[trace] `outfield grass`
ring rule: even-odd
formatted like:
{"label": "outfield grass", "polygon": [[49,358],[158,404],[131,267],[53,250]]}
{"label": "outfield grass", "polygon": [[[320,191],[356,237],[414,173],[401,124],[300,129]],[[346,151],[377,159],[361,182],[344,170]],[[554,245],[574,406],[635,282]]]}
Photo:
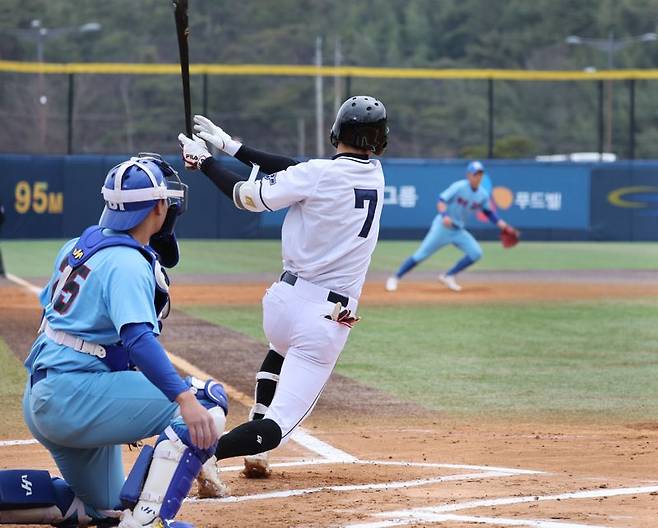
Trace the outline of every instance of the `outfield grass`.
{"label": "outfield grass", "polygon": [[[616,301],[591,303],[575,302],[567,304],[480,306],[365,307],[359,311],[364,320],[353,332],[336,370],[354,379],[405,399],[454,415],[522,416],[526,417],[551,416],[582,418],[596,421],[609,419],[622,420],[656,419],[658,415],[658,335],[655,324],[658,314],[658,301]],[[212,323],[224,325],[263,341],[260,307],[195,307],[185,311]]]}
{"label": "outfield grass", "polygon": [[[510,250],[505,250],[496,242],[483,242],[485,256],[475,269],[486,270],[568,270],[591,269],[656,269],[658,261],[658,244],[653,243],[551,242],[526,242]],[[199,274],[222,273],[270,272],[281,269],[281,246],[278,240],[251,240],[247,241],[227,240],[183,240],[181,244],[182,260],[174,272]],[[23,277],[42,277],[51,274],[53,260],[64,240],[34,241],[2,241],[0,245],[7,270]],[[418,241],[380,241],[374,254],[370,270],[391,272],[418,247]],[[453,263],[460,255],[454,248],[449,247],[440,251],[420,267],[443,268]]]}
{"label": "outfield grass", "polygon": [[26,379],[26,371],[23,366],[12,353],[4,340],[0,337],[0,363],[2,367],[0,378],[0,413],[0,438],[27,438],[29,434],[23,420],[22,409],[22,397]]}

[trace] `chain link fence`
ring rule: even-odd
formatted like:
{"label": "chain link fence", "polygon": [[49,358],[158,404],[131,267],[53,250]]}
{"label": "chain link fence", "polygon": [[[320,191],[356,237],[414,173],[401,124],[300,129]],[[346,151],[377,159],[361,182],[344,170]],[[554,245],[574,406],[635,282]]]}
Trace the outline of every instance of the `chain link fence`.
{"label": "chain link fence", "polygon": [[[323,77],[323,137],[325,152],[330,152],[328,137],[337,103],[349,94],[372,94],[387,104],[391,133],[387,156],[411,158],[442,158],[475,157],[530,158],[534,156],[578,152],[613,152],[620,158],[658,158],[658,116],[654,102],[658,93],[656,81],[639,79],[554,81],[550,80],[381,78],[361,76]],[[177,153],[177,132],[184,130],[180,79],[179,75],[71,73],[21,73],[1,71],[0,82],[0,152],[24,154],[100,154],[145,151]],[[205,113],[229,133],[258,148],[303,157],[317,156],[315,76],[193,74],[192,79],[192,113]]]}

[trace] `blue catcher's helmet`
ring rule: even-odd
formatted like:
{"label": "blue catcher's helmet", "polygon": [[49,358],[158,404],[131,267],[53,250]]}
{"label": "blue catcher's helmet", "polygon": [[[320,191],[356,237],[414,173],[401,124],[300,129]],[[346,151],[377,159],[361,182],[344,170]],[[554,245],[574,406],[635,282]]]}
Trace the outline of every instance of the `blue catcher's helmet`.
{"label": "blue catcher's helmet", "polygon": [[101,227],[122,231],[130,230],[143,221],[159,200],[166,199],[171,211],[175,210],[175,216],[182,214],[187,209],[187,185],[183,184],[174,169],[157,154],[141,153],[113,167],[108,173],[101,191],[106,204],[99,221]]}

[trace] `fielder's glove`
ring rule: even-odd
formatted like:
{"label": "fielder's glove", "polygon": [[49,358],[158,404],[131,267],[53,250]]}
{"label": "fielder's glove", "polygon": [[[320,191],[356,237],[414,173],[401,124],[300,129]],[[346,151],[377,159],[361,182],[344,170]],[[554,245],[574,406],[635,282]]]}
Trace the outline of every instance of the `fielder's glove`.
{"label": "fielder's glove", "polygon": [[502,244],[504,248],[509,248],[513,247],[518,244],[520,236],[520,232],[514,228],[508,225],[507,225],[500,231],[500,239]]}
{"label": "fielder's glove", "polygon": [[194,115],[194,129],[197,135],[220,150],[231,156],[235,155],[242,145],[240,142],[235,140],[221,128],[205,117],[201,115]]}
{"label": "fielder's glove", "polygon": [[185,168],[192,170],[199,170],[204,160],[211,156],[204,141],[200,138],[194,135],[192,140],[189,138],[182,133],[177,136],[182,149],[182,157],[185,163]]}

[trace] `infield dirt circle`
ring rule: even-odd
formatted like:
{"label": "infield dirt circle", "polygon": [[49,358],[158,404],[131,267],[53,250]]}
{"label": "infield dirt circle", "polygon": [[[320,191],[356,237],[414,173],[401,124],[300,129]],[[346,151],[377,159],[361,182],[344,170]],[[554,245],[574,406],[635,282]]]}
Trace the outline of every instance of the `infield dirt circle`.
{"label": "infield dirt circle", "polygon": [[[305,434],[273,453],[274,471],[270,480],[247,480],[239,474],[240,459],[223,461],[223,475],[233,493],[221,501],[190,498],[179,517],[198,526],[244,527],[331,526],[528,526],[537,528],[658,527],[658,423],[602,423],[594,417],[586,423],[574,422],[570,417],[519,421],[484,416],[459,418],[408,403],[335,374],[313,414],[304,424]],[[361,305],[390,303],[493,302],[644,297],[658,294],[655,277],[601,272],[584,277],[526,274],[475,274],[461,295],[450,294],[433,282],[404,283],[394,295],[383,291],[381,277],[374,277],[365,290]],[[206,323],[175,310],[165,327],[163,342],[170,351],[190,365],[225,382],[230,387],[231,407],[229,426],[244,421],[250,404],[254,377],[264,352],[262,344],[231,330]],[[238,283],[222,283],[223,277],[206,278],[178,277],[173,292],[175,306],[210,304],[259,304],[267,281],[260,277]],[[24,359],[38,325],[39,311],[34,294],[5,280],[0,280],[3,301],[0,305],[0,334],[19,358]],[[16,445],[7,441],[30,439],[23,423],[1,421],[0,468],[32,467],[57,471],[46,450],[35,444]],[[126,450],[127,468],[137,453]]]}

